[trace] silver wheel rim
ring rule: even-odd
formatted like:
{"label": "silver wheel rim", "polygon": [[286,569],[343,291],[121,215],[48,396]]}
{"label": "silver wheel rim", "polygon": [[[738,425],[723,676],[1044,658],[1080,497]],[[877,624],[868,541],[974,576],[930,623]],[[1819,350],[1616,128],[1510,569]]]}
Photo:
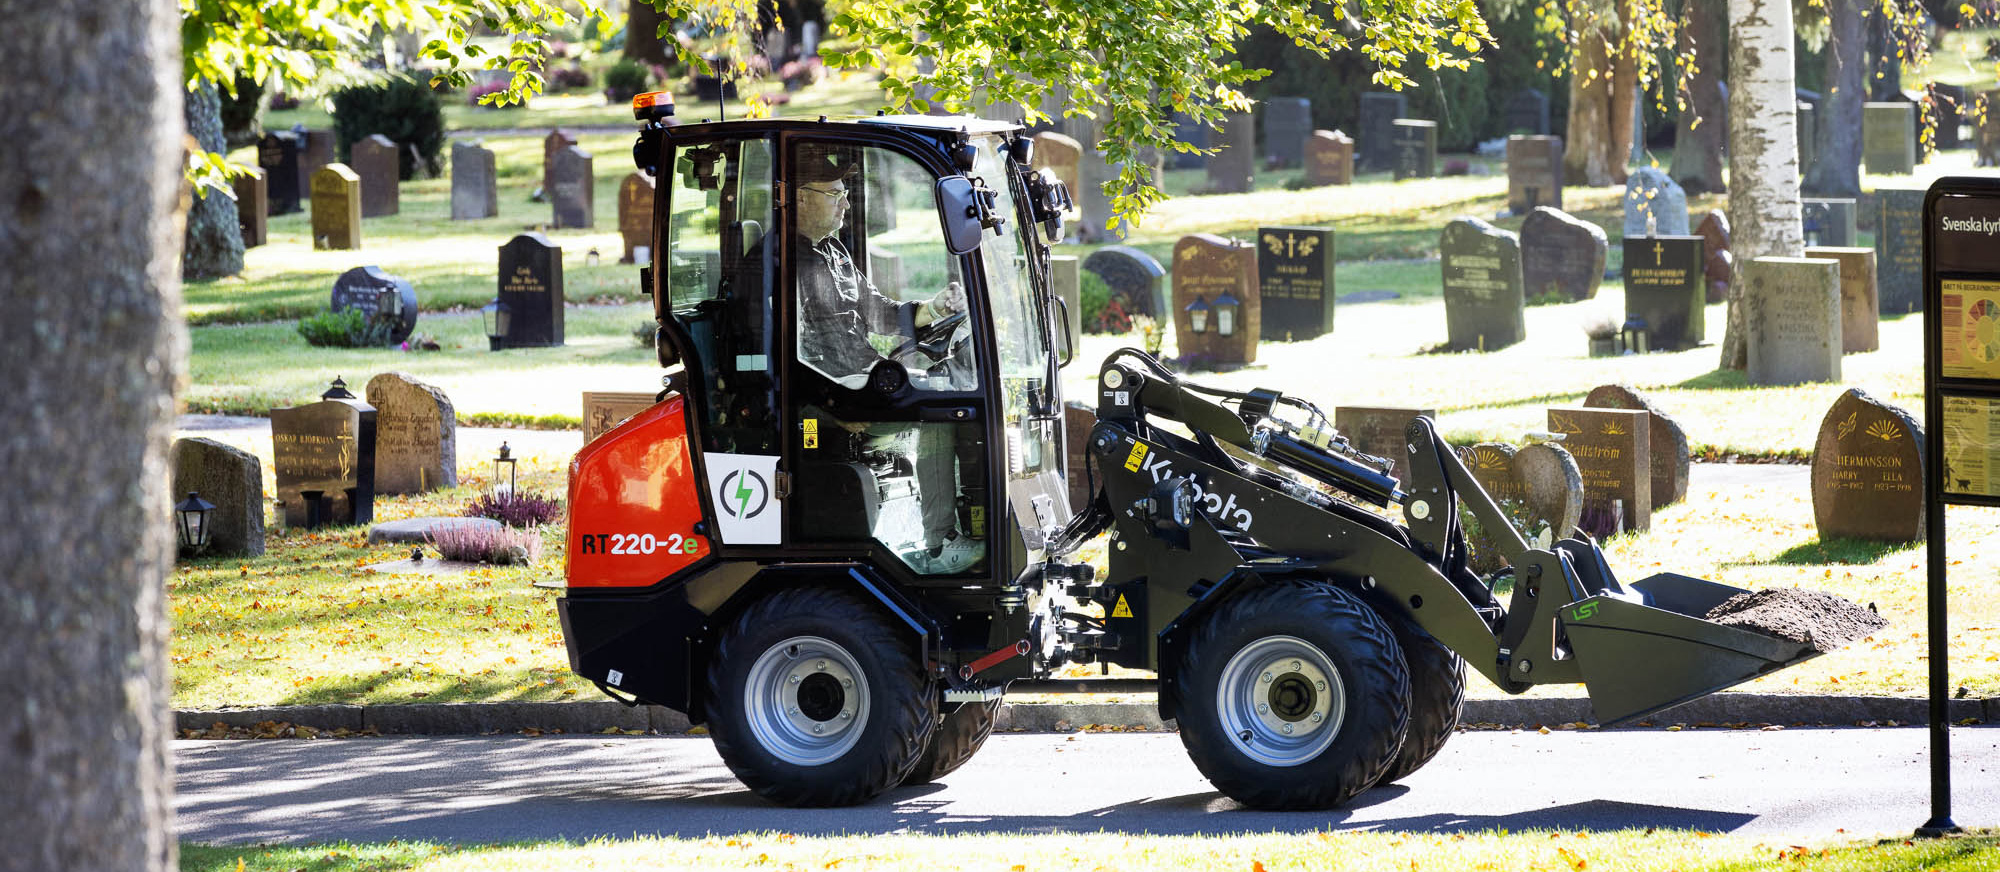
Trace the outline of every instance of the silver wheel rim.
{"label": "silver wheel rim", "polygon": [[1238,651],[1222,669],[1216,697],[1219,724],[1231,736],[1234,746],[1251,759],[1268,766],[1287,767],[1306,763],[1318,757],[1338,735],[1345,713],[1344,683],[1329,657],[1316,646],[1295,636],[1274,636],[1262,638]]}
{"label": "silver wheel rim", "polygon": [[784,762],[802,766],[816,766],[839,759],[858,742],[869,712],[868,687],[859,664],[848,651],[832,641],[816,636],[796,636],[776,643],[761,654],[751,666],[744,690],[744,709],[751,732],[761,746]]}

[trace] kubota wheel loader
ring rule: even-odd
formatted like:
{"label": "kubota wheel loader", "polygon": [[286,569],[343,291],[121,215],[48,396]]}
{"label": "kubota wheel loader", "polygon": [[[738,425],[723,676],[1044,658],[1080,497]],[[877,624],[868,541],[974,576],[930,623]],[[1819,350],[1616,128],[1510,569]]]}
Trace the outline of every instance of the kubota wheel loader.
{"label": "kubota wheel loader", "polygon": [[[585,446],[570,468],[567,589],[558,606],[573,670],[619,700],[665,705],[707,725],[725,762],[752,790],[783,805],[844,805],[951,773],[985,741],[1010,682],[1049,691],[1066,663],[1110,663],[1156,673],[1160,716],[1175,719],[1192,760],[1224,793],[1255,808],[1326,808],[1413,772],[1437,753],[1459,722],[1467,666],[1509,693],[1548,683],[1584,683],[1600,722],[1628,721],[1820,654],[1815,647],[1703,619],[1738,589],[1669,573],[1622,585],[1582,532],[1540,549],[1523,540],[1424,417],[1410,421],[1400,459],[1355,453],[1310,403],[1268,391],[1230,392],[1193,385],[1141,351],[1112,354],[1096,377],[1098,419],[1083,468],[1066,468],[1058,371],[1071,343],[1047,271],[1069,194],[1050,172],[1030,170],[1032,140],[1019,126],[968,118],[901,117],[668,124],[672,102],[649,94],[634,102],[643,126],[633,156],[657,181],[651,267],[641,274],[657,310],[659,359],[671,372],[657,404]],[[840,258],[886,297],[904,300],[900,335],[873,337],[881,359],[857,377],[801,351],[812,329],[796,288],[809,257],[806,192],[847,199]],[[1468,566],[1460,505],[1500,537],[1513,582],[1505,602]],[[966,315],[915,327],[917,304],[955,281],[966,291]],[[1109,530],[1108,573],[1071,558],[1079,544]],[[788,184],[826,171],[834,162],[846,188]],[[1088,477],[1090,500],[1069,506],[1067,478]],[[1392,461],[1408,465],[1407,490],[1390,473]]]}

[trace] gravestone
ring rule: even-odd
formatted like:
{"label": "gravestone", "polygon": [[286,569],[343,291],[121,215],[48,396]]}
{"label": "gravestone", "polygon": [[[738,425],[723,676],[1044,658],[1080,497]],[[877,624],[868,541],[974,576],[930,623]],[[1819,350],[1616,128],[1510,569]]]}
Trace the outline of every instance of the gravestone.
{"label": "gravestone", "polygon": [[1804,237],[1808,246],[1827,247],[1845,247],[1854,245],[1857,237],[1856,224],[1857,211],[1855,199],[1847,198],[1803,198],[1801,202]]}
{"label": "gravestone", "polygon": [[540,188],[546,197],[553,183],[551,175],[557,154],[578,144],[576,139],[560,129],[554,129],[543,140],[544,155],[543,172],[541,177]]}
{"label": "gravestone", "polygon": [[1448,223],[1440,238],[1443,294],[1446,306],[1449,347],[1453,350],[1495,351],[1525,339],[1524,297],[1520,242],[1516,234],[1495,227],[1478,218],[1461,218]]}
{"label": "gravestone", "polygon": [[273,131],[266,134],[258,143],[258,167],[264,171],[267,182],[269,215],[281,215],[299,211],[307,188],[299,183],[301,176],[299,169],[301,144],[294,133]]}
{"label": "gravestone", "polygon": [[1437,121],[1398,118],[1393,120],[1395,158],[1394,179],[1399,180],[1414,178],[1428,178],[1436,176],[1437,130]]}
{"label": "gravestone", "polygon": [[1408,101],[1404,94],[1385,92],[1367,92],[1360,95],[1357,140],[1362,170],[1372,172],[1393,170],[1396,165],[1395,132],[1395,120],[1408,115]]}
{"label": "gravestone", "polygon": [[[1184,236],[1175,244],[1172,277],[1175,332],[1180,359],[1194,365],[1231,365],[1255,363],[1261,327],[1261,310],[1257,282],[1256,249],[1247,243],[1206,233]],[[1199,318],[1196,313],[1204,308],[1208,312]]]}
{"label": "gravestone", "polygon": [[2000,166],[2000,90],[1989,90],[1980,94],[1972,117],[1976,126],[1976,167]]}
{"label": "gravestone", "polygon": [[1339,131],[1316,130],[1306,143],[1305,164],[1305,181],[1308,186],[1347,185],[1352,183],[1354,171],[1355,153],[1354,142]]}
{"label": "gravestone", "polygon": [[[1583,488],[1580,470],[1575,460],[1562,448],[1550,443],[1519,448],[1505,443],[1482,443],[1456,450],[1462,462],[1482,488],[1508,516],[1519,534],[1533,547],[1543,547],[1540,542],[1544,534],[1550,542],[1567,537],[1581,519]],[[1499,537],[1485,533],[1476,522],[1465,527],[1472,550],[1474,571],[1484,575],[1509,565],[1498,551]]]}
{"label": "gravestone", "polygon": [[1834,402],[1820,426],[1812,459],[1811,480],[1815,519],[1820,540],[1847,538],[1904,543],[1925,538],[1925,450],[1923,426],[1907,411],[1880,401],[1859,389],[1850,389]]}
{"label": "gravestone", "polygon": [[247,172],[232,179],[232,187],[235,195],[240,229],[245,249],[261,246],[268,242],[268,217],[270,208],[268,196],[268,174],[261,168],[247,168]]}
{"label": "gravestone", "polygon": [[1242,193],[1252,190],[1256,158],[1255,128],[1252,115],[1246,113],[1226,113],[1223,121],[1220,150],[1207,161],[1207,194]]}
{"label": "gravestone", "polygon": [[1689,220],[1684,189],[1663,171],[1656,167],[1644,166],[1632,172],[1628,178],[1624,197],[1623,236],[1628,239],[1648,235],[1648,215],[1655,219],[1654,233],[1665,236],[1684,236],[1689,234]]}
{"label": "gravestone", "polygon": [[458,486],[456,424],[454,406],[441,389],[399,372],[385,372],[372,377],[366,387],[366,401],[376,409],[375,480],[377,494],[414,494]]}
{"label": "gravestone", "polygon": [[1817,158],[1817,126],[1819,114],[1815,103],[1800,101],[1795,103],[1796,119],[1796,127],[1795,131],[1800,162],[1800,167],[1809,167]]}
{"label": "gravestone", "polygon": [[1050,284],[1055,296],[1064,302],[1063,315],[1066,321],[1070,347],[1074,352],[1083,334],[1081,320],[1081,259],[1072,255],[1052,255],[1049,260]]}
{"label": "gravestone", "polygon": [[1035,135],[1032,162],[1033,169],[1049,168],[1067,186],[1073,197],[1080,196],[1080,163],[1082,159],[1082,145],[1072,138],[1057,132],[1044,132]]}
{"label": "gravestone", "polygon": [[582,410],[583,438],[585,445],[594,441],[620,424],[657,404],[657,394],[645,392],[582,392]]}
{"label": "gravestone", "polygon": [[1335,311],[1335,240],[1332,228],[1277,226],[1259,228],[1256,257],[1261,303],[1262,339],[1269,341],[1307,341],[1333,331]]}
{"label": "gravestone", "polygon": [[1545,93],[1537,89],[1529,88],[1519,91],[1509,102],[1505,110],[1505,133],[1512,135],[1545,136],[1551,132],[1550,100]]}
{"label": "gravestone", "polygon": [[305,193],[310,191],[312,177],[320,169],[337,162],[335,133],[330,130],[305,130],[301,125],[293,128],[300,144],[300,152],[298,165],[300,190]]}
{"label": "gravestone", "polygon": [[1863,159],[1866,173],[1881,175],[1908,175],[1914,171],[1917,157],[1917,143],[1914,137],[1916,110],[1915,104],[1904,102],[1867,102],[1863,108]]}
{"label": "gravestone", "polygon": [[1152,256],[1139,249],[1123,246],[1107,246],[1091,254],[1082,261],[1082,269],[1096,275],[1106,283],[1110,290],[1112,300],[1118,301],[1128,315],[1144,314],[1161,320],[1168,308],[1164,284],[1165,270]]}
{"label": "gravestone", "polygon": [[1759,257],[1743,265],[1745,320],[1748,365],[1745,379],[1752,385],[1783,385],[1840,380],[1842,337],[1839,262],[1804,258]]}
{"label": "gravestone", "polygon": [[1305,141],[1313,130],[1312,123],[1311,100],[1305,98],[1291,97],[1273,97],[1265,100],[1262,109],[1262,141],[1264,158],[1269,165],[1288,168],[1302,166]]}
{"label": "gravestone", "polygon": [[1555,208],[1543,206],[1532,210],[1524,220],[1520,232],[1521,260],[1525,297],[1558,296],[1565,301],[1580,301],[1595,298],[1605,270],[1608,252],[1608,240],[1602,228]]}
{"label": "gravestone", "polygon": [[303,528],[326,525],[366,524],[372,521],[376,427],[376,410],[347,391],[343,382],[337,378],[332,389],[323,394],[320,402],[292,408],[273,408],[270,413],[277,494],[286,528]]}
{"label": "gravestone", "polygon": [[264,529],[264,496],[260,461],[256,455],[208,438],[195,437],[176,439],[171,447],[172,495],[176,503],[192,491],[216,507],[207,520],[210,542],[207,554],[219,556],[235,555],[256,556],[265,553]]}
{"label": "gravestone", "polygon": [[479,142],[454,142],[451,155],[452,169],[451,220],[475,220],[493,217],[498,214],[496,165],[494,153]]}
{"label": "gravestone", "polygon": [[1073,513],[1081,513],[1094,495],[1089,486],[1089,478],[1082,473],[1088,460],[1088,447],[1090,434],[1096,424],[1095,409],[1089,405],[1071,400],[1064,405],[1064,426],[1068,476],[1068,498]]}
{"label": "gravestone", "polygon": [[1699,224],[1695,232],[1704,239],[1704,272],[1706,280],[1706,302],[1712,304],[1726,301],[1733,265],[1733,259],[1730,253],[1730,229],[1726,214],[1719,210],[1711,210]]}
{"label": "gravestone", "polygon": [[549,170],[550,180],[549,197],[553,211],[553,228],[594,228],[594,159],[592,154],[573,146],[559,152],[554,156]]}
{"label": "gravestone", "polygon": [[1524,214],[1542,205],[1562,209],[1563,154],[1561,138],[1550,136],[1517,136],[1507,138],[1506,153],[1508,180],[1508,210],[1514,214]]}
{"label": "gravestone", "polygon": [[374,134],[352,144],[350,148],[350,166],[361,179],[362,217],[376,217],[398,214],[400,210],[399,192],[400,162],[397,144],[384,135]]}
{"label": "gravestone", "polygon": [[627,175],[620,185],[618,203],[619,225],[624,249],[619,263],[649,265],[651,258],[652,230],[655,190],[655,180],[650,176],[639,171]]}
{"label": "gravestone", "polygon": [[[1172,115],[1175,129],[1174,140],[1201,149],[1209,148],[1211,131],[1207,124],[1196,121],[1186,114],[1177,112]],[[1201,169],[1206,166],[1207,156],[1197,152],[1173,151],[1168,159],[1173,169]]]}
{"label": "gravestone", "polygon": [[1810,247],[1805,250],[1805,257],[1839,261],[1843,353],[1857,353],[1879,350],[1879,302],[1877,296],[1875,250],[1863,247]]}
{"label": "gravestone", "polygon": [[1336,429],[1358,452],[1392,461],[1394,465],[1392,473],[1402,487],[1407,488],[1410,484],[1406,429],[1413,418],[1426,417],[1436,421],[1436,410],[1403,408],[1343,406],[1337,408],[1334,416]]}
{"label": "gravestone", "polygon": [[1688,486],[1692,450],[1684,431],[1674,419],[1659,409],[1647,398],[1625,385],[1602,385],[1589,392],[1583,404],[1585,408],[1605,408],[1643,411],[1647,413],[1649,449],[1652,474],[1651,491],[1652,507],[1656,509],[1678,502],[1686,497]]}
{"label": "gravestone", "polygon": [[559,346],[564,344],[564,300],[562,250],[540,233],[528,232],[517,236],[499,248],[498,302],[507,309],[509,320],[507,335],[497,344],[497,348]]}
{"label": "gravestone", "polygon": [[336,312],[352,309],[360,310],[371,319],[390,324],[389,344],[401,343],[411,335],[418,316],[418,301],[413,287],[409,281],[385,272],[377,266],[371,265],[349,269],[337,278],[331,291],[330,310]]}
{"label": "gravestone", "polygon": [[1918,189],[1878,189],[1879,215],[1875,235],[1877,282],[1881,315],[1897,315],[1920,311],[1922,303],[1923,257],[1923,199],[1926,191]]}
{"label": "gravestone", "polygon": [[1623,239],[1623,266],[1627,323],[1636,319],[1644,322],[1648,350],[1680,350],[1697,346],[1705,341],[1706,278],[1704,273],[1703,238],[1698,236],[1659,236]]}
{"label": "gravestone", "polygon": [[[1646,411],[1584,408],[1551,408],[1546,411],[1549,430],[1565,435],[1561,445],[1575,460],[1581,472],[1584,494],[1583,529],[1598,536],[1615,526],[1625,531],[1648,530],[1653,503],[1652,488],[1653,471],[1650,448],[1650,423]],[[1613,515],[1614,500],[1619,511]]]}
{"label": "gravestone", "polygon": [[361,208],[360,179],[351,169],[338,163],[325,166],[313,175],[311,190],[311,226],[315,249],[352,250],[361,247]]}

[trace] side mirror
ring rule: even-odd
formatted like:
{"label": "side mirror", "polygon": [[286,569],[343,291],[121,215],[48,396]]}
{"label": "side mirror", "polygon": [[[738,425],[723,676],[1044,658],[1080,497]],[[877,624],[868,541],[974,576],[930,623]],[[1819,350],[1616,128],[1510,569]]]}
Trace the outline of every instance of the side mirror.
{"label": "side mirror", "polygon": [[967,254],[977,249],[981,243],[986,225],[985,217],[986,201],[965,176],[948,176],[939,179],[936,185],[936,200],[948,252],[955,256]]}

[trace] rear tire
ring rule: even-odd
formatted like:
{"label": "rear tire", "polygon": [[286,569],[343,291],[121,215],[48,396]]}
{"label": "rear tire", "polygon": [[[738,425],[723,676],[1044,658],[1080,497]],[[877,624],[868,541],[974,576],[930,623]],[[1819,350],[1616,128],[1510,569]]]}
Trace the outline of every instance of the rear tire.
{"label": "rear tire", "polygon": [[1285,582],[1239,594],[1210,613],[1186,648],[1178,681],[1180,734],[1193,762],[1220,791],[1249,807],[1272,810],[1332,808],[1369,788],[1388,769],[1403,741],[1409,718],[1409,676],[1390,629],[1375,612],[1353,596],[1329,584]]}
{"label": "rear tire", "polygon": [[1408,617],[1384,615],[1384,620],[1391,628],[1402,652],[1409,674],[1411,693],[1410,722],[1404,743],[1388,771],[1377,782],[1378,786],[1393,783],[1411,774],[1435,757],[1456,730],[1461,720],[1466,686],[1465,663],[1458,655]]}
{"label": "rear tire", "polygon": [[724,761],[744,784],[770,801],[789,806],[835,806],[861,803],[900,783],[924,749],[937,720],[937,697],[908,635],[869,601],[847,591],[819,587],[780,590],[746,607],[720,635],[707,672],[709,730]]}
{"label": "rear tire", "polygon": [[980,748],[994,730],[1001,701],[996,699],[986,702],[967,702],[942,715],[937,726],[914,767],[902,781],[904,785],[926,784],[949,774],[964,765]]}

